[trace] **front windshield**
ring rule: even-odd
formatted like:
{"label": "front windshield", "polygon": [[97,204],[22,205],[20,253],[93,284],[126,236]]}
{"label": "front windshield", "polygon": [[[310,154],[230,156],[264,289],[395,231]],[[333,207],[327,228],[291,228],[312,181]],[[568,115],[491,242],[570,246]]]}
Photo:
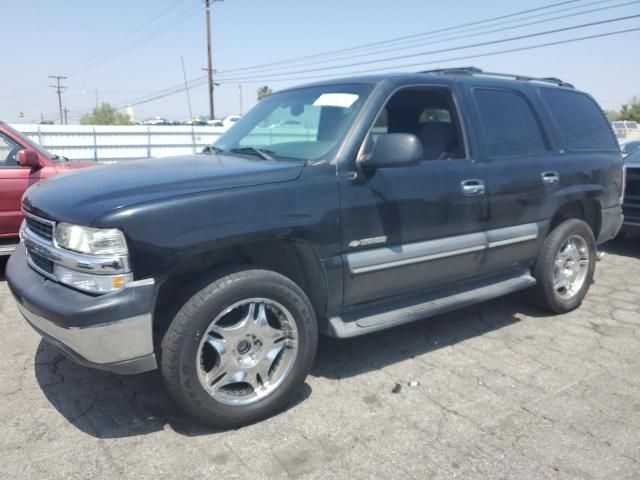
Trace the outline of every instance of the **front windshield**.
{"label": "front windshield", "polygon": [[[315,87],[302,88],[273,94],[259,102],[251,111],[236,122],[234,126],[215,142],[213,151],[260,156],[264,159],[268,158],[305,161],[321,159],[338,147],[372,89],[372,85],[362,84],[338,84]],[[268,154],[261,156],[260,152]]]}

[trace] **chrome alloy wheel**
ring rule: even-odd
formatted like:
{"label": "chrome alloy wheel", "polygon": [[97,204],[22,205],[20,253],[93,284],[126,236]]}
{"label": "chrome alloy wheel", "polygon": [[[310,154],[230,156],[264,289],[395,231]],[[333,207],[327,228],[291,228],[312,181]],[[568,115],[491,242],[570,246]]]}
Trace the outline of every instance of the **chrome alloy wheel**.
{"label": "chrome alloy wheel", "polygon": [[267,396],[279,386],[289,373],[295,360],[298,348],[298,333],[296,324],[290,312],[282,305],[276,301],[264,298],[252,298],[235,303],[226,309],[212,321],[205,332],[198,348],[197,361],[198,377],[203,387],[213,398],[222,403],[233,405],[246,405],[257,401]]}
{"label": "chrome alloy wheel", "polygon": [[554,264],[553,285],[555,290],[561,298],[566,299],[571,298],[578,293],[583,286],[587,277],[589,266],[589,249],[587,243],[581,236],[573,235],[564,242],[562,244],[556,255]]}

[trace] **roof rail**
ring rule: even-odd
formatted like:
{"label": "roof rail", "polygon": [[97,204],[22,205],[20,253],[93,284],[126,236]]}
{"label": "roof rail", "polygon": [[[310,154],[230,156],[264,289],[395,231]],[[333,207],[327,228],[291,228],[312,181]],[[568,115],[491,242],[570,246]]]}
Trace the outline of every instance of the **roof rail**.
{"label": "roof rail", "polygon": [[560,79],[552,77],[531,77],[523,75],[489,72],[485,72],[479,68],[471,66],[459,67],[446,68],[422,71],[417,73],[437,74],[442,75],[477,75],[510,78],[522,81],[532,81],[550,83],[560,86],[571,88],[575,88],[573,85]]}

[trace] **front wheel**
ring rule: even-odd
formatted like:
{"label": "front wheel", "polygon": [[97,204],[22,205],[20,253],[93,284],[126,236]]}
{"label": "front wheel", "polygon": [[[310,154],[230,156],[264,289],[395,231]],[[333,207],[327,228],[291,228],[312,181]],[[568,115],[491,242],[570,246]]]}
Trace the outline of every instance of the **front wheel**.
{"label": "front wheel", "polygon": [[534,268],[534,275],[537,281],[537,304],[555,313],[565,313],[573,310],[581,304],[593,280],[596,260],[596,248],[594,235],[590,227],[583,221],[576,219],[570,219],[555,227],[545,240]]}
{"label": "front wheel", "polygon": [[304,381],[314,359],[317,342],[317,326],[313,309],[304,292],[288,278],[274,272],[263,270],[242,270],[218,279],[192,297],[177,314],[163,338],[161,353],[161,371],[168,389],[177,402],[185,411],[201,421],[215,427],[234,428],[271,416],[285,406]]}

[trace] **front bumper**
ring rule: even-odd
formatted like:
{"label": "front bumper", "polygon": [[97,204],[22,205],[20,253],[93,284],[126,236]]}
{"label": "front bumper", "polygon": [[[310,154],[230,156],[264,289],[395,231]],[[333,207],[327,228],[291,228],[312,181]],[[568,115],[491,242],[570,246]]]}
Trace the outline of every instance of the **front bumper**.
{"label": "front bumper", "polygon": [[154,352],[152,328],[152,314],[155,296],[155,286],[150,282],[135,283],[116,292],[99,296],[90,295],[77,291],[41,276],[27,265],[24,245],[19,245],[7,263],[6,276],[9,287],[16,300],[18,308],[29,324],[47,340],[58,347],[76,362],[91,367],[126,374],[141,373],[158,368]]}

